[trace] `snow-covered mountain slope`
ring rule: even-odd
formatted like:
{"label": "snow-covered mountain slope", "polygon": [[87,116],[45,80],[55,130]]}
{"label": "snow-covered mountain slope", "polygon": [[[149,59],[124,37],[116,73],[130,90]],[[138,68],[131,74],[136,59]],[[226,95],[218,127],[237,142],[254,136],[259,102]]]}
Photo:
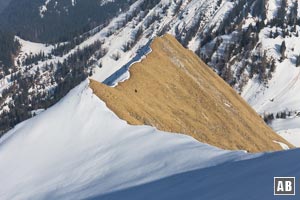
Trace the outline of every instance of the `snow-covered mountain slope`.
{"label": "snow-covered mountain slope", "polygon": [[274,131],[278,132],[277,133],[288,141],[290,141],[294,146],[299,147],[300,147],[300,119],[299,115],[297,116],[293,115],[285,119],[277,119],[273,120],[271,124],[270,124]]}
{"label": "snow-covered mountain slope", "polygon": [[[196,12],[203,14],[205,18],[201,19],[201,27],[208,23],[213,15],[213,9],[217,9],[220,4],[218,0],[202,1],[169,1],[167,0],[150,3],[144,0],[140,0],[133,3],[128,11],[111,20],[109,24],[105,26],[102,25],[76,39],[80,41],[75,44],[65,43],[61,43],[60,46],[70,45],[71,47],[67,46],[65,50],[57,55],[54,53],[51,54],[42,47],[34,52],[32,52],[33,56],[41,52],[46,56],[35,59],[35,62],[25,63],[25,58],[17,57],[20,64],[18,71],[22,71],[26,68],[34,73],[37,66],[43,71],[46,65],[52,63],[55,65],[59,62],[64,62],[68,56],[76,53],[76,50],[89,46],[98,41],[102,43],[101,48],[98,48],[89,58],[89,66],[93,69],[94,73],[93,78],[99,81],[103,81],[112,74],[132,59],[133,59],[139,50],[149,42],[153,37],[163,34],[171,28],[169,27],[179,26],[186,30],[192,24]],[[225,15],[228,2],[225,2],[218,16],[215,20],[220,19]],[[21,53],[25,49],[30,49],[32,45],[37,46],[33,43],[31,44],[21,39],[22,48]],[[142,8],[150,5],[150,9],[142,10]],[[181,24],[186,24],[183,28]],[[101,50],[103,53],[99,54]],[[174,30],[172,32],[178,32]]]}
{"label": "snow-covered mountain slope", "polygon": [[[273,67],[271,75],[266,82],[259,81],[259,75],[249,80],[242,92],[242,95],[256,111],[265,117],[273,129],[290,142],[299,147],[299,136],[300,123],[297,123],[298,120],[296,116],[300,109],[300,97],[299,93],[300,85],[300,42],[299,33],[300,29],[299,16],[299,0],[292,0],[288,1],[267,1],[267,16],[268,26],[262,28],[259,33],[258,38],[259,38],[256,50],[258,55],[265,57],[261,63],[271,62]],[[263,68],[264,64],[259,66]],[[272,121],[275,117],[276,119]]]}
{"label": "snow-covered mountain slope", "polygon": [[260,117],[239,95],[192,52],[184,48],[172,35],[167,34],[163,36],[155,38],[151,44],[151,52],[141,61],[131,66],[129,72],[130,78],[113,88],[95,81],[91,82],[90,86],[93,90],[107,105],[112,110],[121,118],[134,125],[150,125],[162,130],[170,132],[178,132],[192,136],[199,141],[225,149],[236,150],[245,150],[249,152],[261,152],[279,150],[283,148],[274,141],[286,144],[291,147],[291,145],[280,137],[269,128]]}
{"label": "snow-covered mountain slope", "polygon": [[[154,199],[165,200],[173,199],[176,200],[186,199],[193,200],[205,199],[222,200],[255,200],[259,199],[270,200],[279,199],[294,200],[298,199],[299,194],[296,189],[296,196],[278,196],[274,197],[273,177],[277,176],[288,177],[300,177],[298,160],[296,159],[300,154],[300,150],[290,150],[288,151],[269,154],[253,159],[223,164],[203,169],[195,170],[175,175],[145,184],[129,188],[108,194],[98,196],[94,198],[90,198],[90,200],[105,199],[113,200],[124,199],[137,200],[141,199],[150,200]],[[298,187],[297,178],[296,179],[296,188]]]}
{"label": "snow-covered mountain slope", "polygon": [[267,199],[273,199],[273,176],[299,176],[299,164],[298,160],[299,150],[265,154],[249,154],[239,151],[226,151],[198,142],[190,137],[179,134],[173,134],[162,132],[147,126],[130,126],[120,119],[106,107],[104,103],[93,94],[86,81],[74,89],[57,104],[37,116],[18,125],[0,140],[0,198],[4,200],[19,199],[92,199],[153,199],[181,199],[185,197],[192,199],[256,199],[260,197]]}
{"label": "snow-covered mountain slope", "polygon": [[122,11],[126,11],[130,5],[135,1],[131,0],[91,0],[87,1],[83,0],[23,0],[21,3],[17,0],[0,0],[0,4],[3,10],[0,9],[0,26],[2,30],[8,30],[20,36],[25,39],[40,42],[45,42],[66,41],[99,25],[107,23],[111,18],[116,16]]}
{"label": "snow-covered mountain slope", "polygon": [[[22,93],[29,93],[28,103],[22,105],[23,113],[30,113],[34,110],[47,107],[56,102],[72,88],[89,75],[94,79],[101,82],[129,63],[139,60],[147,51],[143,51],[154,37],[168,32],[174,35],[182,44],[195,52],[254,107],[259,114],[281,112],[285,110],[299,111],[299,96],[295,94],[299,85],[297,64],[300,60],[298,43],[299,37],[300,25],[298,0],[263,1],[259,0],[209,0],[205,1],[193,0],[165,0],[159,1],[139,0],[132,3],[126,12],[121,12],[118,16],[67,42],[53,45],[51,53],[46,52],[41,48],[42,53],[35,56],[28,56],[29,59],[18,57],[16,62],[20,63],[10,73],[0,80],[2,89],[6,89],[10,92],[0,102],[1,111],[8,106],[13,110],[16,105],[8,105],[12,97],[16,98],[19,94],[13,94],[17,87]],[[3,116],[12,124],[28,117],[18,116]],[[19,81],[18,74],[26,80]],[[281,48],[283,40],[286,48]],[[27,81],[32,79],[36,81]]]}
{"label": "snow-covered mountain slope", "polygon": [[19,199],[81,199],[111,192],[151,181],[174,174],[191,170],[198,169],[234,161],[259,156],[246,154],[243,152],[234,152],[221,150],[198,142],[190,137],[178,134],[172,134],[159,131],[154,128],[146,126],[129,126],[108,109],[103,102],[96,97],[88,86],[89,82],[85,81],[73,90],[56,105],[45,111],[36,117],[22,123],[1,138],[0,147],[0,198],[4,200]]}
{"label": "snow-covered mountain slope", "polygon": [[[271,78],[267,83],[263,84],[258,81],[258,76],[250,80],[243,91],[242,96],[260,113],[266,112],[268,113],[272,112],[275,113],[287,110],[292,111],[297,111],[300,107],[300,97],[297,93],[300,86],[300,71],[299,64],[300,47],[299,43],[300,39],[298,35],[300,28],[297,23],[294,27],[284,24],[288,28],[276,27],[277,26],[263,28],[260,32],[259,37],[260,53],[265,54],[268,60],[274,60],[276,67]],[[276,37],[273,35],[277,32]],[[283,43],[286,48],[283,48]]]}
{"label": "snow-covered mountain slope", "polygon": [[[58,15],[63,13],[62,12],[70,13],[69,12],[71,11],[72,13],[73,6],[74,8],[79,1],[81,4],[81,0],[66,0],[68,1],[61,0],[52,2],[52,0],[45,0],[45,1],[42,5],[38,7],[40,15],[41,19],[42,18],[46,15],[52,12],[56,12]],[[115,0],[100,0],[94,5],[98,5],[100,9],[100,7],[105,5],[109,3],[115,2]]]}

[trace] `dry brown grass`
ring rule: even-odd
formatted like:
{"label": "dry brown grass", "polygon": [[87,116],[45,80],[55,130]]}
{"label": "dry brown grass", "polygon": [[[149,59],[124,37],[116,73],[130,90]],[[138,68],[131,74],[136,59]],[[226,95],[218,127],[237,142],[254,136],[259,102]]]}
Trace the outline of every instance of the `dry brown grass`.
{"label": "dry brown grass", "polygon": [[272,141],[274,140],[282,142],[292,147],[289,143],[272,131],[249,105],[229,86],[204,63],[192,52],[184,48],[178,43],[176,39],[169,35],[165,35],[164,37],[156,38],[151,46],[153,51],[143,61],[132,66],[130,70],[131,78],[116,87],[112,88],[92,80],[90,85],[96,95],[106,102],[107,106],[113,111],[122,119],[126,120],[129,124],[138,125],[144,124],[154,126],[161,130],[179,133],[183,133],[191,136],[202,142],[226,149],[242,149],[252,152],[270,151],[283,149],[278,145]]}

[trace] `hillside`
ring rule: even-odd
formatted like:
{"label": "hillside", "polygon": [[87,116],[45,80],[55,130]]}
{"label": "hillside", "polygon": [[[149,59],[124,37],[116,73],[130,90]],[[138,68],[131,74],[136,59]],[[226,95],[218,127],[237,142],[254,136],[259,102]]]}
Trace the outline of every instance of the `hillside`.
{"label": "hillside", "polygon": [[[194,52],[232,87],[270,124],[274,118],[283,119],[287,115],[295,117],[299,109],[300,96],[296,95],[300,85],[299,71],[300,61],[299,49],[300,13],[299,0],[209,0],[205,1],[193,0],[172,0],[102,1],[95,0],[89,1],[80,0],[38,1],[25,0],[21,3],[17,0],[12,0],[0,16],[0,21],[7,25],[3,29],[9,29],[23,37],[17,37],[22,45],[19,56],[15,57],[15,63],[0,70],[0,93],[4,93],[0,99],[0,135],[4,134],[18,123],[31,117],[36,110],[45,109],[59,101],[69,91],[89,76],[98,81],[103,82],[123,66],[143,56],[140,52],[155,37],[168,33],[173,35],[181,44]],[[23,40],[27,38],[36,41],[53,42],[53,44],[38,44]],[[65,41],[57,44],[53,41]],[[29,51],[33,47],[42,47]]]}
{"label": "hillside", "polygon": [[105,106],[104,102],[94,95],[88,85],[88,81],[84,81],[54,106],[35,117],[20,124],[0,139],[0,200],[7,200],[17,199],[22,200],[29,199],[33,200],[54,199],[85,199],[138,185],[179,173],[195,169],[199,169],[237,160],[256,157],[259,155],[249,155],[241,151],[234,152],[221,150],[198,142],[192,138],[179,134],[172,134],[159,131],[152,127],[146,126],[130,126],[120,119]]}
{"label": "hillside", "polygon": [[99,98],[106,102],[107,106],[121,118],[134,125],[151,125],[161,130],[187,134],[202,142],[226,149],[242,149],[253,152],[279,150],[282,149],[275,141],[281,142],[287,144],[289,143],[273,132],[240,96],[193,53],[180,45],[175,38],[170,35],[165,35],[164,37],[156,38],[151,45],[152,52],[144,59],[139,63],[134,64],[130,69],[130,79],[113,88],[107,86],[91,80],[91,87]]}
{"label": "hillside", "polygon": [[0,200],[17,200],[43,200],[54,199],[58,200],[81,199],[177,199],[210,199],[221,200],[260,199],[273,200],[273,176],[294,176],[299,177],[299,149],[275,153],[259,154],[247,154],[241,151],[225,151],[199,142],[190,137],[180,134],[173,134],[159,131],[152,127],[146,126],[130,126],[120,119],[106,107],[104,102],[94,95],[86,80],[74,89],[55,105],[33,118],[18,125],[0,139]]}
{"label": "hillside", "polygon": [[0,15],[1,13],[4,9],[5,9],[8,4],[9,4],[10,0],[0,0]]}
{"label": "hillside", "polygon": [[171,200],[169,199],[180,200],[184,199],[195,200],[203,199],[212,200],[255,200],[259,199],[270,200],[278,199],[291,200],[297,200],[299,195],[297,191],[295,196],[278,196],[274,199],[273,177],[279,176],[294,177],[300,177],[299,169],[299,163],[296,158],[300,156],[300,151],[298,149],[284,152],[280,152],[264,155],[258,158],[235,162],[228,163],[204,169],[190,171],[185,173],[178,174],[154,181],[103,195],[99,195],[89,200],[107,199],[112,200],[118,200],[124,198],[132,200],[141,200],[139,199],[150,200],[156,199],[163,200]]}
{"label": "hillside", "polygon": [[299,151],[300,142],[300,0],[0,0],[0,200],[75,200],[79,199],[96,200],[171,200],[212,200],[274,200],[273,177],[296,177],[296,195],[279,197],[275,199],[299,199],[298,182],[300,175]]}
{"label": "hillside", "polygon": [[[2,0],[0,0],[0,25],[1,29],[8,30],[25,39],[46,43],[71,40],[79,35],[84,33],[97,26],[108,23],[110,19],[119,14],[121,10],[125,11],[132,3],[131,1],[115,0],[111,1],[101,0],[91,0],[87,1],[81,0],[24,0],[21,2],[17,0],[10,0],[2,3]],[[1,10],[1,3],[3,7]]]}

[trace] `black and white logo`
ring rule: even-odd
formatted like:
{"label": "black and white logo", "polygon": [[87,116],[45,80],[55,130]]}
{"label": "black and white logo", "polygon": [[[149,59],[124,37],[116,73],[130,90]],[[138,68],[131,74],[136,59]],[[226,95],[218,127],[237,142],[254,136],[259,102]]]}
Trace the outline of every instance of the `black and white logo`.
{"label": "black and white logo", "polygon": [[295,177],[274,177],[274,195],[295,195]]}

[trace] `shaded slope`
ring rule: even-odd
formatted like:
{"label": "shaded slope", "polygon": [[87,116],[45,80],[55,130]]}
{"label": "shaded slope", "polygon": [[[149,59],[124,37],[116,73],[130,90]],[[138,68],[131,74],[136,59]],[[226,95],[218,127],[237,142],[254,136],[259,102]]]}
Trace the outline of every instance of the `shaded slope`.
{"label": "shaded slope", "polygon": [[119,9],[126,10],[133,2],[118,0],[106,2],[108,4],[101,4],[99,0],[92,0],[88,1],[80,0],[73,1],[69,0],[59,0],[55,1],[49,0],[41,0],[37,1],[27,0],[20,1],[16,0],[9,0],[11,3],[5,5],[5,8],[2,12],[0,7],[0,26],[2,29],[10,31],[27,40],[46,43],[71,40],[83,33],[98,25],[104,24],[108,20],[119,14]]}
{"label": "shaded slope", "polygon": [[159,131],[153,127],[145,126],[131,126],[121,120],[109,110],[101,100],[93,94],[86,81],[74,89],[58,103],[35,117],[20,124],[10,131],[0,139],[0,200],[6,200],[19,199],[17,200],[83,199],[108,193],[142,184],[187,171],[204,168],[242,159],[248,159],[259,156],[239,151],[225,151],[199,142],[190,137],[180,134],[172,134]]}
{"label": "shaded slope", "polygon": [[53,199],[57,200],[84,199],[185,199],[274,199],[273,192],[273,176],[294,176],[299,177],[299,150],[291,150],[277,153],[263,154],[249,154],[239,151],[226,151],[198,142],[192,138],[181,134],[172,134],[160,131],[148,126],[130,126],[115,116],[98,97],[92,94],[92,90],[87,87],[88,83],[84,82],[73,90],[57,104],[35,117],[20,124],[0,139],[0,200],[7,200],[44,200]]}
{"label": "shaded slope", "polygon": [[0,0],[0,15],[1,13],[6,7],[7,6],[8,6],[11,0]]}
{"label": "shaded slope", "polygon": [[279,145],[274,143],[273,140],[279,141],[288,144],[286,141],[272,131],[255,112],[247,104],[240,96],[209,68],[192,52],[183,48],[170,34],[163,37],[155,39],[151,46],[153,52],[145,59],[140,63],[135,64],[130,70],[131,78],[123,83],[120,83],[116,88],[111,88],[94,81],[90,84],[96,95],[106,102],[109,108],[112,110],[121,118],[132,124],[138,125],[143,124],[154,126],[161,130],[188,134],[200,141],[216,146],[227,149],[244,149],[251,152],[278,150],[282,149]]}
{"label": "shaded slope", "polygon": [[300,149],[282,152],[277,152],[262,156],[258,158],[230,163],[204,169],[197,170],[175,175],[152,182],[101,196],[91,198],[90,200],[102,199],[103,200],[116,200],[120,199],[141,200],[139,199],[148,200],[156,199],[163,200],[179,200],[183,199],[196,200],[202,199],[225,200],[253,200],[262,199],[267,200],[282,199],[294,200],[299,199],[297,189],[300,186],[296,180],[296,196],[282,196],[274,199],[273,177],[279,176],[288,177],[300,177],[299,164],[297,159],[300,155]]}

